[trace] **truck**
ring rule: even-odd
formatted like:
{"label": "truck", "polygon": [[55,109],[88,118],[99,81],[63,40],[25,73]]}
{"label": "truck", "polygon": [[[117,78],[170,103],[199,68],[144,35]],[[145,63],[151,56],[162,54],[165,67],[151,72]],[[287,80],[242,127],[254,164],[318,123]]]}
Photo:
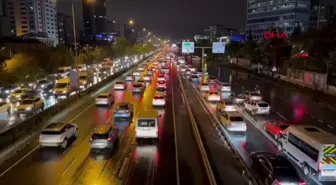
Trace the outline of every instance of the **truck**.
{"label": "truck", "polygon": [[93,72],[92,70],[86,70],[88,71],[83,71],[79,72],[79,83],[80,89],[84,89],[93,85],[93,81],[94,77]]}
{"label": "truck", "polygon": [[79,85],[79,76],[77,71],[71,71],[70,73],[70,77],[59,79],[56,83],[54,90],[54,95],[56,98],[61,97],[69,97],[73,92],[77,92],[80,90]]}

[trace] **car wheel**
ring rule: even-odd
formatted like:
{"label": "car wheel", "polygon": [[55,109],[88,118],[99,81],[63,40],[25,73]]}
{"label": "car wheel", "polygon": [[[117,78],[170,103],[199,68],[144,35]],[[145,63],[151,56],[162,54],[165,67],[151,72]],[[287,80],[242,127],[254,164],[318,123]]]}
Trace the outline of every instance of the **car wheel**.
{"label": "car wheel", "polygon": [[63,149],[67,148],[68,142],[66,138],[65,138],[61,145],[61,149],[62,147]]}

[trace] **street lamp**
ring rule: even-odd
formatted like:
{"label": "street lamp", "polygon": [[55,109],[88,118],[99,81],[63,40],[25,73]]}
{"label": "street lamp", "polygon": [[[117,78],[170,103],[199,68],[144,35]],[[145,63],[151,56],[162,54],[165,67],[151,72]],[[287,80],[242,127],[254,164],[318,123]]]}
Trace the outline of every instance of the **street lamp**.
{"label": "street lamp", "polygon": [[148,32],[148,35],[151,35],[151,32]]}
{"label": "street lamp", "polygon": [[144,33],[146,30],[146,28],[143,28]]}
{"label": "street lamp", "polygon": [[134,28],[133,30],[132,28],[132,32],[135,32]]}
{"label": "street lamp", "polygon": [[129,25],[134,25],[134,23],[133,19],[130,19],[129,21]]}
{"label": "street lamp", "polygon": [[115,23],[117,22],[113,20],[112,22]]}

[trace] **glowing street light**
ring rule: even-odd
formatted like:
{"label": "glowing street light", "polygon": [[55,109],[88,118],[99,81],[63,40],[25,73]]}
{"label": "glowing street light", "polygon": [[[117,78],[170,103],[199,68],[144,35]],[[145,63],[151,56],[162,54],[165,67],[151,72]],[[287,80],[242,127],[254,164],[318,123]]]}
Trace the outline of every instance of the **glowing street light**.
{"label": "glowing street light", "polygon": [[133,19],[130,19],[129,21],[129,25],[134,25],[134,23]]}
{"label": "glowing street light", "polygon": [[146,28],[143,28],[144,33],[146,30]]}
{"label": "glowing street light", "polygon": [[113,20],[112,22],[115,23],[117,22]]}
{"label": "glowing street light", "polygon": [[148,35],[151,35],[153,33],[149,32],[148,31]]}
{"label": "glowing street light", "polygon": [[135,32],[134,28],[133,30],[132,28],[132,32]]}

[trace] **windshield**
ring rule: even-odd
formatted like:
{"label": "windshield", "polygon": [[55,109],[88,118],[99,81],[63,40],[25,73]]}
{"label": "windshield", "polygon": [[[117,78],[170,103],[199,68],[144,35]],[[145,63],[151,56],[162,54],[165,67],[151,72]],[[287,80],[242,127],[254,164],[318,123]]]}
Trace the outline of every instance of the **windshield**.
{"label": "windshield", "polygon": [[120,109],[123,110],[128,110],[128,106],[126,105],[119,105],[118,107],[119,111]]}
{"label": "windshield", "polygon": [[40,84],[44,84],[48,82],[45,80],[39,80],[38,83]]}
{"label": "windshield", "polygon": [[211,92],[208,94],[213,95],[217,95],[219,93],[215,92]]}
{"label": "windshield", "polygon": [[225,105],[234,105],[234,102],[230,100],[226,100],[228,101],[225,101]]}
{"label": "windshield", "polygon": [[24,100],[20,103],[24,105],[30,104],[33,104],[34,100]]}
{"label": "windshield", "polygon": [[12,93],[22,93],[24,91],[22,90],[16,90]]}
{"label": "windshield", "polygon": [[204,83],[200,84],[203,86],[207,86],[209,84]]}
{"label": "windshield", "polygon": [[163,97],[161,96],[155,96],[154,99],[163,99]]}
{"label": "windshield", "polygon": [[80,80],[85,80],[87,76],[80,76]]}
{"label": "windshield", "polygon": [[164,81],[159,81],[158,83],[162,84],[166,82]]}
{"label": "windshield", "polygon": [[251,93],[251,96],[260,96],[260,94],[256,93]]}
{"label": "windshield", "polygon": [[198,78],[198,76],[196,75],[192,75],[191,78]]}
{"label": "windshield", "polygon": [[62,133],[59,131],[42,131],[42,133],[40,134],[47,135],[59,135]]}
{"label": "windshield", "polygon": [[261,107],[268,107],[268,104],[266,103],[258,103],[258,106]]}
{"label": "windshield", "polygon": [[107,98],[109,96],[105,95],[99,95],[98,98]]}
{"label": "windshield", "polygon": [[153,119],[138,119],[137,124],[138,127],[155,127],[155,120]]}
{"label": "windshield", "polygon": [[134,84],[133,87],[138,88],[142,86],[141,84]]}
{"label": "windshield", "polygon": [[230,116],[230,121],[239,122],[243,122],[244,121],[242,117],[238,116],[232,116],[231,118]]}
{"label": "windshield", "polygon": [[115,116],[114,119],[115,124],[117,122],[130,122],[131,120],[131,118],[129,117],[125,117]]}
{"label": "windshield", "polygon": [[116,84],[122,84],[123,85],[125,83],[121,82],[116,82]]}
{"label": "windshield", "polygon": [[95,139],[107,139],[108,137],[108,133],[98,133],[100,134],[96,133],[95,134],[94,133],[92,137],[93,141]]}
{"label": "windshield", "polygon": [[165,88],[157,88],[157,91],[165,91]]}
{"label": "windshield", "polygon": [[57,83],[56,86],[56,88],[63,88],[67,87],[68,84],[66,83]]}
{"label": "windshield", "polygon": [[288,128],[290,126],[288,125],[280,125],[280,129],[284,130]]}

